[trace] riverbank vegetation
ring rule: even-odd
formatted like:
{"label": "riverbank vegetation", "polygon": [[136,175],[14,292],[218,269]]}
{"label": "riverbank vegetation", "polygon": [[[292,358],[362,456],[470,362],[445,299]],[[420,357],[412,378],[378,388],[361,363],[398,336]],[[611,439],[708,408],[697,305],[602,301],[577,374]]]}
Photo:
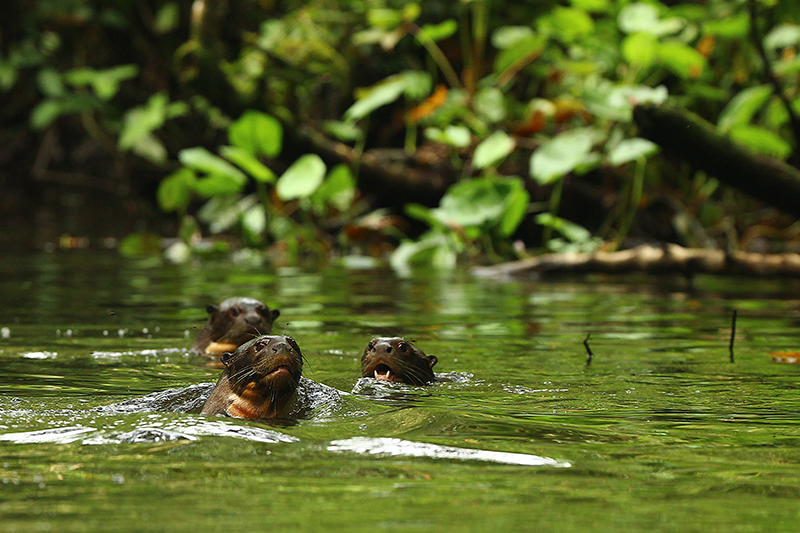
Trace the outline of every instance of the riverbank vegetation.
{"label": "riverbank vegetation", "polygon": [[5,8],[7,22],[0,37],[0,74],[3,183],[32,198],[50,189],[87,188],[104,191],[122,205],[135,201],[142,224],[131,228],[119,249],[133,255],[154,250],[177,262],[230,248],[289,264],[310,256],[355,255],[388,259],[398,270],[425,263],[448,269],[461,262],[493,263],[549,251],[610,252],[643,243],[669,243],[728,251],[786,252],[800,249],[798,149],[800,134],[800,7],[775,0],[709,0],[694,2],[583,0],[532,2],[445,0],[423,3],[361,0],[294,2],[226,0],[53,0],[34,2],[11,0]]}

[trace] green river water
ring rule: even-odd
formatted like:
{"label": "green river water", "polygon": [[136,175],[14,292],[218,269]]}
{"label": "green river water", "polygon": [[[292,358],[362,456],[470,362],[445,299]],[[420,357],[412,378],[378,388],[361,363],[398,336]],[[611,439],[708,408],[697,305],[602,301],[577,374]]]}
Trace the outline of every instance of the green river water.
{"label": "green river water", "polygon": [[[797,531],[800,526],[800,365],[772,363],[770,352],[799,350],[800,282],[697,277],[691,289],[679,278],[587,278],[538,281],[477,279],[465,274],[400,279],[385,269],[330,267],[320,272],[238,265],[221,261],[186,267],[124,259],[108,251],[0,256],[0,532],[158,531],[557,531]],[[255,297],[282,311],[273,333],[293,335],[307,358],[303,376],[341,391],[340,398],[295,423],[278,425],[173,411],[145,401],[148,394],[215,381],[219,372],[196,361],[185,352],[205,318],[205,305],[238,295]],[[391,386],[359,378],[359,358],[369,339],[402,334],[438,359],[439,382],[427,387]],[[739,310],[735,364],[729,361],[731,310]],[[588,333],[595,358],[588,367],[583,341]]]}

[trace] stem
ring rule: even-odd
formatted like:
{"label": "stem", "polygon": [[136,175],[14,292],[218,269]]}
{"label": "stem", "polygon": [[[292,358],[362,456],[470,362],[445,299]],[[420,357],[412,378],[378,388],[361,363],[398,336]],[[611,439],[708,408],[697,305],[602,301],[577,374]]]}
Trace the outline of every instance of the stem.
{"label": "stem", "polygon": [[639,206],[643,189],[644,173],[647,161],[643,158],[639,158],[636,163],[633,181],[629,199],[627,212],[624,217],[616,240],[618,248],[620,246],[627,235],[631,227]]}
{"label": "stem", "polygon": [[763,63],[764,74],[770,84],[774,87],[774,91],[785,108],[788,114],[795,139],[800,139],[800,119],[794,111],[791,101],[786,95],[779,81],[772,68],[757,27],[757,21],[756,4],[755,0],[749,0],[748,7],[750,18],[751,39],[756,50]]}
{"label": "stem", "polygon": [[483,66],[486,41],[488,30],[488,17],[490,4],[490,0],[476,0],[474,4],[473,17],[474,45],[474,64],[473,80],[477,80],[483,78]]}
{"label": "stem", "polygon": [[461,88],[462,86],[457,74],[437,44],[415,24],[411,24],[410,28],[410,32],[415,38],[426,50],[437,64],[450,85],[453,87]]}
{"label": "stem", "polygon": [[[555,217],[559,207],[563,189],[564,178],[563,177],[555,183],[550,196],[548,208],[551,215]],[[552,228],[549,226],[545,226],[543,233],[543,243],[546,244],[552,237]]]}

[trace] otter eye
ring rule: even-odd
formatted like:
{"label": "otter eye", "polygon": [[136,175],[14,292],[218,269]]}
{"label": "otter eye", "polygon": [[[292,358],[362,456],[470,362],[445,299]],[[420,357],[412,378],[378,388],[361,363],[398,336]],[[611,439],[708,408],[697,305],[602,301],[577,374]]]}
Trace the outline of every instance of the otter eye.
{"label": "otter eye", "polygon": [[268,346],[269,342],[268,340],[261,340],[256,343],[255,348],[258,350],[262,350],[266,348]]}
{"label": "otter eye", "polygon": [[264,317],[268,317],[270,316],[270,312],[268,308],[264,306],[260,306],[262,307],[258,307],[256,311],[260,316]]}
{"label": "otter eye", "polygon": [[404,342],[400,342],[398,345],[398,349],[399,348],[401,352],[406,352],[408,349],[408,344]]}
{"label": "otter eye", "polygon": [[367,349],[371,351],[372,350],[375,348],[376,341],[374,339],[369,342]]}
{"label": "otter eye", "polygon": [[235,317],[239,315],[241,311],[239,308],[235,307],[234,307],[230,309],[230,312],[231,316]]}
{"label": "otter eye", "polygon": [[292,348],[298,354],[302,355],[299,347],[295,340],[291,337],[286,335],[286,339],[289,344]]}

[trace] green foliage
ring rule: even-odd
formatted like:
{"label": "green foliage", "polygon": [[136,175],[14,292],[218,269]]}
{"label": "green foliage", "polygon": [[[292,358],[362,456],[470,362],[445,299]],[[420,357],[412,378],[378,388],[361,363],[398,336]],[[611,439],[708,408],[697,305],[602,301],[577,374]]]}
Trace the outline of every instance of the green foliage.
{"label": "green foliage", "polygon": [[[220,3],[189,20],[181,3],[166,0],[145,15],[134,1],[99,2],[35,2],[26,13],[11,20],[0,60],[0,91],[15,105],[26,105],[31,130],[43,132],[67,122],[105,148],[138,155],[119,159],[164,171],[157,196],[160,208],[181,216],[185,248],[172,250],[174,260],[193,250],[199,229],[192,213],[213,233],[237,231],[247,245],[261,247],[280,240],[294,254],[311,241],[322,251],[328,226],[338,227],[356,212],[356,178],[346,165],[329,169],[317,155],[286,156],[283,125],[318,124],[326,134],[353,145],[355,154],[366,148],[403,148],[410,157],[421,145],[442,144],[452,175],[461,177],[434,209],[407,205],[406,213],[424,221],[431,229],[416,242],[405,242],[392,257],[395,266],[426,262],[451,268],[461,256],[514,257],[517,249],[508,244],[521,220],[530,215],[545,229],[545,246],[588,249],[597,243],[557,216],[565,179],[612,167],[616,179],[604,193],[622,198],[606,220],[593,226],[599,237],[619,243],[626,236],[643,198],[672,195],[702,220],[701,209],[723,214],[707,224],[736,228],[737,206],[689,170],[662,175],[648,170],[664,166],[658,149],[637,133],[631,114],[636,104],[673,102],[713,120],[719,132],[757,152],[787,160],[798,145],[791,116],[800,114],[800,12],[787,2],[718,0],[690,2],[583,0],[543,3],[500,4],[482,0],[444,0],[432,3],[350,1],[344,4],[317,1],[276,5],[271,2]],[[527,188],[551,191],[550,201],[529,206]]]}
{"label": "green foliage", "polygon": [[[344,213],[352,207],[355,196],[355,180],[348,167],[339,165],[326,175],[326,165],[317,154],[306,154],[300,157],[277,179],[264,158],[278,157],[282,149],[283,130],[281,124],[274,117],[250,109],[228,127],[228,138],[233,146],[221,146],[217,156],[202,146],[180,150],[178,157],[184,167],[162,180],[158,190],[158,198],[161,208],[166,211],[178,211],[187,221],[187,208],[196,194],[208,199],[198,212],[199,219],[208,226],[212,235],[238,228],[246,244],[255,247],[261,246],[269,233],[274,240],[290,240],[295,242],[312,240],[312,244],[318,240],[316,233],[294,223],[289,215],[282,211],[284,204],[277,204],[270,199],[268,187],[273,186],[277,199],[283,202],[297,202],[295,208],[305,215],[305,222],[313,224],[313,212],[323,215],[328,207]],[[242,194],[251,182],[258,190],[258,194]],[[181,251],[174,251],[173,261],[189,257]]]}
{"label": "green foliage", "polygon": [[513,234],[525,215],[529,201],[529,196],[520,177],[485,177],[461,182],[450,188],[442,199],[438,208],[430,209],[420,205],[412,204],[407,207],[407,213],[429,225],[431,229],[416,242],[407,241],[401,244],[392,256],[392,266],[401,271],[407,271],[412,265],[430,263],[437,267],[451,268],[456,265],[458,254],[465,251],[475,253],[479,250],[503,250],[507,245],[508,238]]}

